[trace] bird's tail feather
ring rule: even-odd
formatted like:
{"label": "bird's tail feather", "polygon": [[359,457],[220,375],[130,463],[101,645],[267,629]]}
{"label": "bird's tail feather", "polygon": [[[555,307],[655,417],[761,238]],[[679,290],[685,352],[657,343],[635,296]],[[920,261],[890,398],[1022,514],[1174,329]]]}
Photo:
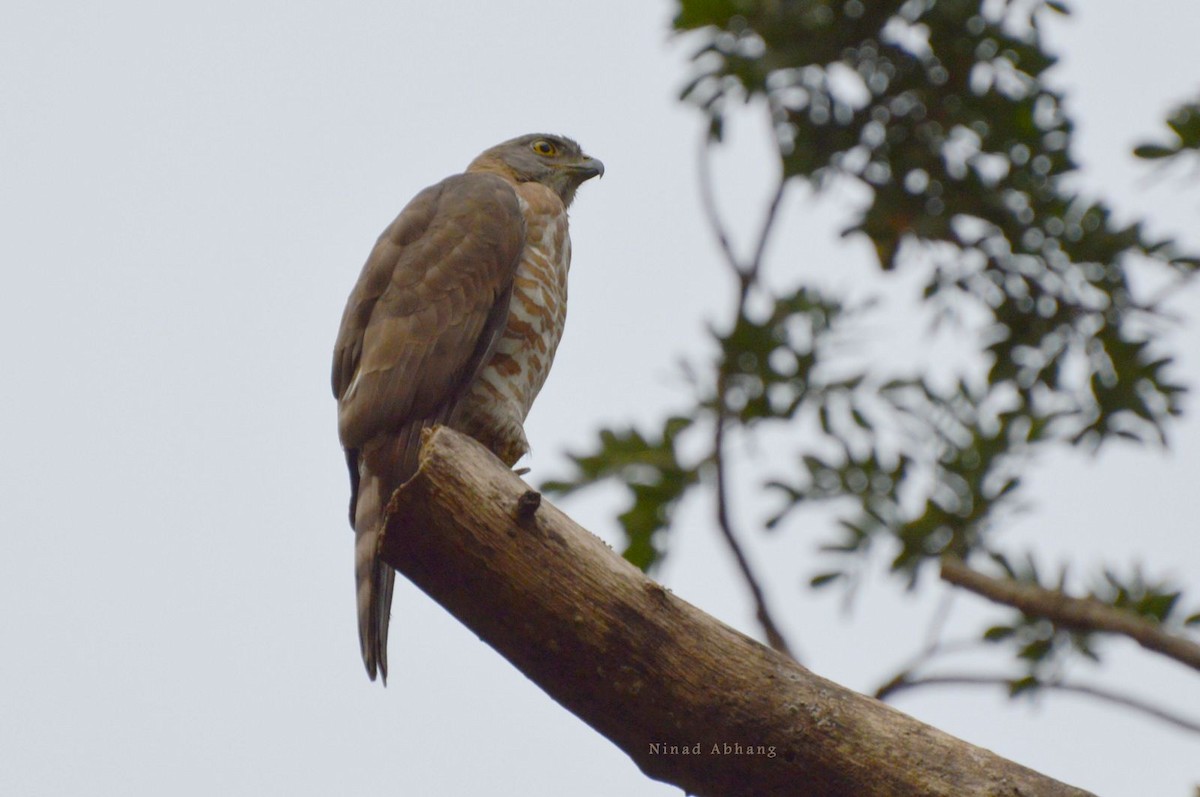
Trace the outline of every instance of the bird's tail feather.
{"label": "bird's tail feather", "polygon": [[387,673],[387,642],[395,571],[378,557],[378,549],[383,529],[376,523],[372,527],[356,530],[355,564],[360,645],[363,661],[370,678],[375,681],[377,670],[386,685]]}
{"label": "bird's tail feather", "polygon": [[387,673],[387,644],[395,571],[378,556],[387,517],[387,507],[393,491],[416,471],[423,423],[417,422],[409,425],[392,434],[378,436],[367,443],[357,453],[358,479],[355,483],[355,565],[360,644],[364,664],[370,678],[374,680],[378,671],[386,684]]}

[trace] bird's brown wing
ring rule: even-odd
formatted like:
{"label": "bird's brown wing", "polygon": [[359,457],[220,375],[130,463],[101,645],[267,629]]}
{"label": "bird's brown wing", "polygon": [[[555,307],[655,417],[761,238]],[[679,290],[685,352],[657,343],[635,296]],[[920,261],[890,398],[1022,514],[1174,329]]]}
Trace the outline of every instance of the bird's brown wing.
{"label": "bird's brown wing", "polygon": [[339,435],[346,452],[352,487],[350,518],[355,529],[360,635],[365,665],[373,679],[377,665],[386,679],[386,640],[394,572],[377,558],[376,546],[390,493],[414,473],[422,428],[446,420],[486,362],[505,328],[514,277],[524,243],[525,227],[517,196],[509,183],[491,174],[463,174],[446,179],[416,196],[378,240],[349,299],[335,346],[332,380],[339,411]]}
{"label": "bird's brown wing", "polygon": [[380,237],[350,295],[336,342],[333,367],[333,390],[339,402],[339,434],[345,448],[355,449],[380,432],[395,431],[412,421],[431,418],[460,395],[479,370],[487,350],[502,329],[513,278],[524,241],[524,222],[515,192],[507,181],[490,174],[461,174],[447,179],[417,195]]}

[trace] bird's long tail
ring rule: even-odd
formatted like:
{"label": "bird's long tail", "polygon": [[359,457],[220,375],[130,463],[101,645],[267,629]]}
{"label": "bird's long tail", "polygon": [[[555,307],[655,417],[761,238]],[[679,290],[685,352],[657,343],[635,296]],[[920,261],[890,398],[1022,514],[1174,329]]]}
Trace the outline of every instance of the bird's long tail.
{"label": "bird's long tail", "polygon": [[377,522],[366,528],[355,528],[355,568],[357,595],[357,605],[360,645],[363,661],[370,679],[374,680],[378,671],[386,685],[387,673],[387,644],[392,596],[395,574],[394,570],[380,559],[378,552],[382,531],[381,524]]}
{"label": "bird's long tail", "polygon": [[384,531],[387,503],[390,498],[392,480],[387,472],[381,473],[378,467],[371,467],[375,451],[368,451],[360,461],[359,478],[356,486],[353,524],[355,531],[355,572],[359,634],[362,658],[370,679],[375,680],[378,671],[386,684],[387,674],[387,642],[395,571],[380,559],[379,550]]}
{"label": "bird's long tail", "polygon": [[387,671],[387,644],[395,571],[379,557],[379,551],[387,518],[387,508],[394,490],[416,471],[423,422],[406,425],[395,433],[377,436],[353,454],[355,471],[358,477],[353,482],[355,545],[355,568],[360,645],[363,661],[369,676],[374,680],[378,671],[386,685]]}

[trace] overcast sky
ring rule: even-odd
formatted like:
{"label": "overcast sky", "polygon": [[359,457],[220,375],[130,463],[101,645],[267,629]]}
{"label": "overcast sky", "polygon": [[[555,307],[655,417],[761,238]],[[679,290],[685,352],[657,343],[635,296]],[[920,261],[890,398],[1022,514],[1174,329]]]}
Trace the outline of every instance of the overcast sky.
{"label": "overcast sky", "polygon": [[[571,214],[575,255],[567,336],[528,426],[535,479],[563,473],[563,450],[584,446],[601,423],[654,419],[685,400],[676,361],[702,352],[702,322],[721,318],[729,287],[696,201],[695,153],[702,120],[674,100],[687,74],[686,49],[669,44],[670,3],[372,2],[8,2],[0,16],[0,351],[5,372],[0,441],[6,462],[0,521],[0,792],[7,795],[680,794],[644,778],[626,756],[548,698],[407,581],[396,585],[389,687],[368,682],[358,658],[345,476],[328,382],[331,348],[345,298],[375,237],[417,190],[463,168],[482,148],[527,131],[565,132],[606,163],[606,177],[583,186]],[[1200,248],[1196,178],[1153,176],[1127,152],[1158,128],[1169,106],[1197,91],[1200,5],[1158,0],[1136,4],[1092,3],[1050,31],[1064,62],[1055,74],[1078,118],[1083,185]],[[1086,566],[1139,559],[1153,571],[1196,581],[1200,424],[1192,401],[1168,454],[1119,447],[1097,462],[1066,453],[1038,466],[1032,509],[1007,538]],[[1184,795],[1200,778],[1199,740],[1140,717],[1053,694],[1034,709],[985,690],[907,694],[897,707],[982,746],[1102,795]],[[906,600],[892,583],[871,587],[848,616],[835,598],[800,591],[820,531],[755,541],[753,558],[769,579],[773,604],[814,671],[867,692],[918,647],[935,595]],[[692,505],[661,579],[683,597],[753,634],[752,610],[701,504]],[[845,206],[793,194],[771,256],[813,270],[867,258],[866,243],[840,241]],[[733,229],[749,230],[772,179],[762,124],[746,119],[716,173]],[[1101,680],[1200,718],[1196,675],[1118,644]],[[1199,302],[1195,288],[1172,305],[1187,321],[1173,336],[1187,382],[1200,386]],[[578,521],[615,541],[611,493],[563,502]],[[994,612],[966,598],[954,606],[965,633]]]}

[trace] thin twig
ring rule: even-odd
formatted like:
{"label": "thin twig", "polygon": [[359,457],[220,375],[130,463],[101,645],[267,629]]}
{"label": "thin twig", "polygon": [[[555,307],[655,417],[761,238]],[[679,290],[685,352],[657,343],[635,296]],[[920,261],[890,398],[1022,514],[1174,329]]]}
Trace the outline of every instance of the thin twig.
{"label": "thin twig", "polygon": [[721,218],[716,202],[710,163],[711,143],[709,139],[703,138],[698,156],[698,168],[702,206],[708,222],[713,231],[724,256],[739,282],[739,303],[744,302],[749,289],[757,280],[761,265],[787,185],[786,180],[780,179],[774,191],[760,229],[751,261],[743,263],[734,251],[730,237]]}
{"label": "thin twig", "polygon": [[874,695],[877,699],[881,699],[909,679],[914,671],[931,661],[936,656],[979,645],[979,640],[973,640],[945,643],[941,641],[941,636],[948,621],[950,611],[955,595],[955,590],[946,590],[936,606],[927,631],[924,645],[898,670],[897,674],[877,689]]}
{"label": "thin twig", "polygon": [[743,271],[720,216],[716,203],[710,165],[710,141],[706,136],[702,140],[698,155],[698,175],[702,206],[709,224],[727,261],[741,280]]}
{"label": "thin twig", "polygon": [[747,277],[746,288],[757,279],[767,244],[780,208],[786,187],[786,181],[781,178],[774,192],[763,221],[753,258],[744,270]]}
{"label": "thin twig", "polygon": [[724,432],[726,413],[724,374],[718,375],[717,409],[713,447],[713,460],[716,472],[717,521],[722,533],[732,552],[752,595],[756,608],[756,617],[764,632],[771,647],[799,661],[776,624],[767,606],[765,596],[734,532],[728,508],[728,494],[724,456]]}
{"label": "thin twig", "polygon": [[[712,460],[716,471],[716,505],[718,525],[750,590],[756,609],[756,617],[771,647],[798,660],[769,611],[764,593],[739,542],[730,516],[726,466],[724,454],[725,428],[728,413],[726,373],[722,367],[717,376]],[[710,225],[728,264],[738,278],[739,288],[735,318],[743,314],[750,288],[757,279],[762,258],[783,194],[784,184],[781,179],[762,225],[753,260],[745,266],[739,262],[717,207],[709,165],[710,141],[704,138],[699,155],[699,175],[702,204]]]}
{"label": "thin twig", "polygon": [[[1068,683],[1051,681],[1038,684],[1041,688],[1084,695],[1144,713],[1193,733],[1200,733],[1200,722],[1193,720],[1137,698],[1094,685]],[[1001,676],[958,674],[944,674],[895,681],[889,684],[887,689],[876,693],[876,698],[883,699],[902,691],[926,686],[1010,686],[1012,679]]]}
{"label": "thin twig", "polygon": [[895,675],[874,691],[873,696],[877,699],[883,699],[900,685],[912,678],[915,671],[931,662],[934,658],[946,656],[972,650],[976,650],[988,644],[975,637],[942,642],[940,641],[935,644],[924,647],[902,665]]}
{"label": "thin twig", "polygon": [[1129,637],[1145,648],[1162,654],[1194,669],[1200,670],[1200,644],[1184,637],[1169,633],[1162,627],[1129,610],[1114,607],[1092,598],[1074,598],[1056,590],[987,575],[973,569],[960,559],[949,557],[942,560],[941,576],[943,580],[995,602],[1013,607],[1032,617],[1043,618],[1062,628],[1070,630],[1113,633]]}
{"label": "thin twig", "polygon": [[1181,317],[1176,314],[1169,314],[1159,309],[1160,305],[1177,296],[1186,288],[1190,287],[1190,283],[1197,277],[1196,272],[1186,272],[1171,280],[1157,291],[1148,299],[1141,303],[1142,308],[1173,321],[1178,324],[1182,323]]}
{"label": "thin twig", "polygon": [[924,651],[926,656],[932,655],[941,649],[941,636],[948,622],[951,609],[956,596],[954,590],[946,590],[939,601],[932,617],[927,631]]}

